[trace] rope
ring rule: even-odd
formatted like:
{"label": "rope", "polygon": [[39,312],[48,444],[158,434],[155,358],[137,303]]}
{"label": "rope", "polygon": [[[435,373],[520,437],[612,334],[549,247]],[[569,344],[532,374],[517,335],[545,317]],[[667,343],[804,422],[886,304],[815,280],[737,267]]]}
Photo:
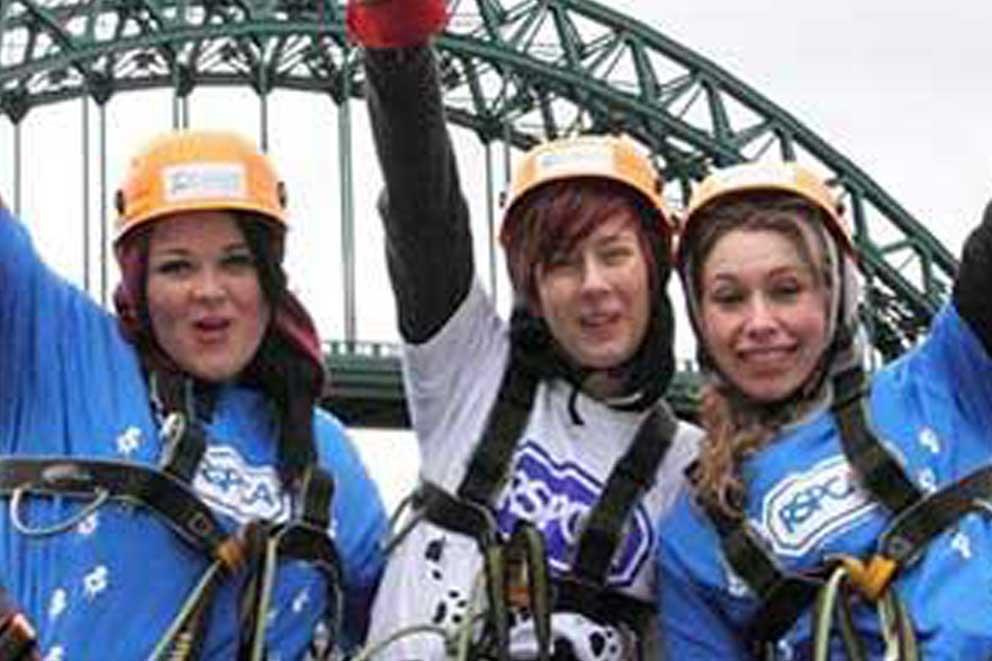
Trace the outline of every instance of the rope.
{"label": "rope", "polygon": [[278,546],[283,533],[274,535],[268,535],[265,544],[262,569],[261,570],[261,584],[254,625],[254,632],[249,659],[253,661],[262,661],[265,657],[265,634],[268,622],[268,614],[277,566]]}
{"label": "rope", "polygon": [[[213,587],[213,583],[223,566],[223,562],[219,559],[212,562],[207,568],[199,581],[189,595],[178,613],[149,656],[149,661],[158,661],[168,659],[172,661],[187,658],[192,645],[189,632],[182,631],[186,622],[193,617],[197,610],[202,604],[203,599]],[[175,644],[174,652],[168,652],[169,648]]]}
{"label": "rope", "polygon": [[913,624],[904,605],[888,581],[880,588],[881,592],[872,597],[865,593],[879,588],[878,580],[864,581],[866,566],[856,559],[846,557],[841,559],[828,580],[818,594],[814,612],[813,643],[813,661],[827,661],[830,657],[830,645],[833,623],[836,618],[847,658],[853,661],[860,661],[867,658],[863,642],[855,627],[845,593],[845,588],[852,588],[860,595],[875,603],[885,648],[883,658],[887,661],[918,661],[919,653]]}
{"label": "rope", "polygon": [[401,628],[379,641],[368,645],[350,660],[353,661],[368,661],[393,644],[407,637],[428,634],[439,636],[443,641],[447,659],[454,661],[469,661],[474,658],[472,654],[472,636],[476,624],[486,618],[485,614],[476,610],[482,590],[486,580],[484,570],[480,569],[475,576],[469,596],[467,610],[462,622],[452,629],[433,624],[416,624]]}

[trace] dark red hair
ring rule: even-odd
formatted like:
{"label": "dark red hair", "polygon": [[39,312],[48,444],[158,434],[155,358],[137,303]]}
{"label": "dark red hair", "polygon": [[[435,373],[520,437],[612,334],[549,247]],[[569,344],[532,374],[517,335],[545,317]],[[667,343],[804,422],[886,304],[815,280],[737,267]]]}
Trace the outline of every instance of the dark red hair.
{"label": "dark red hair", "polygon": [[[658,245],[668,246],[668,234],[662,231],[663,221],[623,185],[598,178],[569,179],[552,182],[532,192],[515,207],[512,217],[506,218],[505,247],[509,275],[517,295],[525,301],[531,311],[539,310],[536,280],[536,268],[554,255],[569,252],[615,214],[627,210],[647,264],[652,294],[659,294],[663,279],[658,275]],[[667,270],[667,258],[662,266]]]}

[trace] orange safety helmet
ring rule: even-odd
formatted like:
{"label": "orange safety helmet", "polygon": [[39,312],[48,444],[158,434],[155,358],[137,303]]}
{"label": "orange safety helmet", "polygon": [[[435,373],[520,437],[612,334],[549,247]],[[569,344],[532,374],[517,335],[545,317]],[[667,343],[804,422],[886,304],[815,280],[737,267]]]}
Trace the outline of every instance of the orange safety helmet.
{"label": "orange safety helmet", "polygon": [[514,171],[505,205],[504,218],[499,239],[506,248],[513,225],[517,220],[515,212],[530,193],[551,182],[576,178],[595,178],[615,181],[625,186],[639,196],[648,207],[657,211],[663,221],[662,234],[670,240],[675,231],[676,226],[662,199],[663,182],[653,164],[637,147],[633,140],[625,136],[601,135],[585,135],[557,139],[534,147],[525,154],[523,160]]}
{"label": "orange safety helmet", "polygon": [[269,159],[252,144],[235,133],[203,130],[175,130],[154,138],[132,158],[122,187],[116,193],[117,216],[115,244],[134,229],[165,215],[178,212],[202,210],[240,210],[256,213],[282,229],[287,227],[285,208],[286,200],[285,189]]}
{"label": "orange safety helmet", "polygon": [[685,244],[684,239],[691,235],[695,223],[704,209],[716,201],[740,193],[758,191],[780,191],[798,195],[822,211],[827,219],[827,228],[849,255],[856,259],[857,255],[849,226],[842,216],[841,207],[836,197],[822,178],[804,166],[791,162],[752,162],[735,165],[713,172],[702,181],[692,195],[682,223],[680,244],[677,256],[677,263],[681,264],[685,256],[681,247]]}

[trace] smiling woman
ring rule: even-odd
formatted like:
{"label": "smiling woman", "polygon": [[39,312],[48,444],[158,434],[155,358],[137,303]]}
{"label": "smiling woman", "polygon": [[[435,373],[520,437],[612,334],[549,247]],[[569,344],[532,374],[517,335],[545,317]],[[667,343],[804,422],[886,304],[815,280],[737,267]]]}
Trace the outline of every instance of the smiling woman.
{"label": "smiling woman", "polygon": [[[20,653],[65,658],[166,658],[192,651],[203,659],[299,658],[318,648],[332,654],[360,643],[383,561],[378,543],[386,525],[380,497],[339,421],[314,407],[324,381],[321,348],[309,314],[289,288],[282,264],[287,219],[284,188],[264,154],[234,133],[176,130],[155,138],[134,156],[118,196],[118,232],[113,245],[123,274],[114,298],[116,318],[50,270],[37,256],[27,231],[6,209],[0,208],[0,418],[0,495],[13,501],[0,520],[0,580],[18,606],[0,598],[0,649],[12,649],[8,635],[25,629],[4,626],[14,610],[37,626],[37,639],[16,640]],[[119,499],[140,507],[120,508],[105,501]]]}
{"label": "smiling woman", "polygon": [[677,259],[708,379],[701,413],[706,433],[690,488],[660,522],[657,561],[661,641],[666,658],[838,658],[876,659],[987,658],[992,652],[992,605],[972,586],[990,581],[992,544],[987,503],[992,494],[988,429],[992,423],[992,324],[986,303],[992,252],[992,207],[968,244],[952,302],[936,317],[930,336],[912,352],[869,377],[863,371],[855,253],[842,212],[824,181],[797,163],[749,163],[715,172],[700,184],[690,203]]}
{"label": "smiling woman", "polygon": [[780,218],[730,231],[716,239],[698,279],[700,327],[705,345],[717,369],[748,397],[761,402],[774,402],[786,398],[808,379],[826,349],[830,293],[832,289],[810,259],[814,249],[819,257],[820,249],[805,243],[806,237],[797,229],[802,223],[798,209],[784,209]]}

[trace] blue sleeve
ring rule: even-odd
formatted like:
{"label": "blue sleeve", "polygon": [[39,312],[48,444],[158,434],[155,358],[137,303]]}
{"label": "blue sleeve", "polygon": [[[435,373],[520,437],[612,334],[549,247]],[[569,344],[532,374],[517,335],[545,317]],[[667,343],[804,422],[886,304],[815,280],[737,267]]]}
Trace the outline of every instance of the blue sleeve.
{"label": "blue sleeve", "polygon": [[[955,412],[963,417],[973,428],[986,430],[992,428],[992,359],[986,351],[980,338],[960,314],[955,305],[948,304],[942,309],[933,322],[929,336],[917,352],[909,357],[909,369],[927,391],[931,402],[947,402],[948,410],[945,416]],[[938,404],[930,403],[934,409]]]}
{"label": "blue sleeve", "polygon": [[[751,658],[742,645],[735,629],[717,605],[715,595],[708,599],[704,587],[695,578],[690,567],[679,557],[678,550],[668,539],[686,539],[676,529],[665,526],[659,533],[659,543],[656,558],[659,658],[665,659],[690,660],[717,659],[726,660],[739,659],[743,661]],[[707,549],[698,549],[700,555],[710,555]]]}
{"label": "blue sleeve", "polygon": [[135,394],[145,395],[134,349],[121,336],[115,318],[79,289],[49,268],[37,253],[26,228],[5,209],[0,209],[0,453],[69,454],[72,448],[86,445],[86,438],[96,439],[121,432],[113,427],[117,419],[106,414],[128,405]]}
{"label": "blue sleeve", "polygon": [[332,474],[335,485],[333,506],[334,540],[344,566],[346,587],[345,602],[345,635],[349,646],[359,645],[363,640],[367,628],[371,605],[384,565],[382,546],[388,527],[388,519],[377,487],[368,474],[355,447],[339,422],[326,413],[319,413],[316,427],[318,448],[322,463]]}
{"label": "blue sleeve", "polygon": [[[0,423],[7,427],[11,421],[17,402],[30,386],[33,357],[36,352],[34,310],[39,292],[49,278],[35,251],[25,227],[18,222],[6,208],[0,207],[0,395]],[[5,446],[0,448],[0,453],[8,453],[14,448]]]}

